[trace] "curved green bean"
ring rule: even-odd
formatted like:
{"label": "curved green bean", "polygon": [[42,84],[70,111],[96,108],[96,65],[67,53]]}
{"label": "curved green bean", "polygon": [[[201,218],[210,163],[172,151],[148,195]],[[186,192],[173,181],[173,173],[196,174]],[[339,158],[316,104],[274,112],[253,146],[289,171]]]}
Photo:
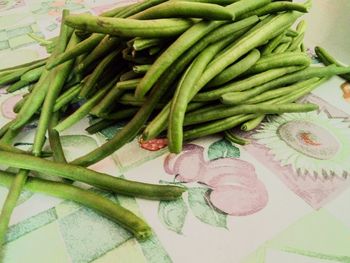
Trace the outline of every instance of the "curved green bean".
{"label": "curved green bean", "polygon": [[170,18],[178,17],[183,18],[187,17],[190,18],[200,18],[210,20],[233,20],[234,18],[232,13],[228,10],[220,5],[204,3],[196,2],[189,2],[185,1],[181,2],[175,1],[168,1],[145,10],[141,12],[130,17],[130,18],[143,20],[147,19]]}
{"label": "curved green bean", "polygon": [[243,16],[244,17],[250,16],[252,15],[263,16],[268,14],[281,12],[288,11],[296,11],[304,13],[307,13],[309,10],[308,6],[307,6],[303,4],[295,3],[284,1],[277,1],[279,2],[275,2],[265,5],[265,6],[248,13]]}

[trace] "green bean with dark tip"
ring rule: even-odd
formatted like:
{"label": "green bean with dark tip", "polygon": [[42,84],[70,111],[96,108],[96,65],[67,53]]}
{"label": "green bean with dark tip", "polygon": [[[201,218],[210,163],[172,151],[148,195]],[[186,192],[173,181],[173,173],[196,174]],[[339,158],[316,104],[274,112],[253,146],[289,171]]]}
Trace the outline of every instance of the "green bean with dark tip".
{"label": "green bean with dark tip", "polygon": [[232,13],[227,9],[219,5],[213,4],[203,3],[189,2],[185,1],[181,2],[175,1],[168,1],[145,10],[130,17],[130,18],[137,19],[145,20],[149,19],[168,18],[180,17],[181,18],[200,18],[208,20],[233,20],[234,18]]}
{"label": "green bean with dark tip", "polygon": [[158,38],[135,38],[133,42],[132,46],[136,51],[140,51],[151,47],[156,46],[164,42],[164,39]]}
{"label": "green bean with dark tip", "polygon": [[143,65],[137,65],[133,66],[133,69],[132,70],[136,73],[141,74],[146,73],[151,66],[151,64],[147,64]]}
{"label": "green bean with dark tip", "polygon": [[[142,219],[123,207],[105,197],[93,192],[60,182],[55,182],[37,178],[29,177],[23,189],[36,193],[39,193],[64,199],[73,201],[83,205],[96,211],[130,231],[135,237],[141,240],[146,239],[152,235],[152,231],[148,225]],[[9,187],[14,184],[14,174],[7,172],[0,171],[0,184],[6,187]]]}

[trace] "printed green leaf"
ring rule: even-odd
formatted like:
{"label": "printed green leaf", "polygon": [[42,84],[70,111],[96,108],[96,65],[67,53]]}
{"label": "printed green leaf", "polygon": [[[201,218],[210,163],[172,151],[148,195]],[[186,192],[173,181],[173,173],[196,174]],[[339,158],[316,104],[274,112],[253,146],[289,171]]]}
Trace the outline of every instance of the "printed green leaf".
{"label": "printed green leaf", "polygon": [[180,234],[182,233],[182,229],[184,225],[187,213],[188,213],[188,209],[186,204],[182,198],[180,198],[174,201],[161,201],[159,204],[158,211],[158,215],[161,221],[166,228]]}
{"label": "printed green leaf", "polygon": [[212,207],[207,199],[207,195],[208,189],[206,188],[197,187],[193,188],[188,188],[188,199],[190,208],[193,213],[198,219],[204,223],[214,226],[218,227],[227,228],[227,215],[218,212]]}
{"label": "printed green leaf", "polygon": [[235,147],[232,143],[225,139],[222,139],[210,145],[208,151],[208,156],[209,160],[214,160],[220,158],[236,158],[240,156],[240,152],[239,148]]}

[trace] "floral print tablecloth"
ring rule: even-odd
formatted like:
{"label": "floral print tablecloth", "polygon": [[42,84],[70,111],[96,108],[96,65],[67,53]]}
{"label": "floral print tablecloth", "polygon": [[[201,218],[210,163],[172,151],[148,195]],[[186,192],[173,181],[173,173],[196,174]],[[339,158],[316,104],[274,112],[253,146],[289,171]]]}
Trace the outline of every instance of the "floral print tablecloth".
{"label": "floral print tablecloth", "polygon": [[[90,168],[130,179],[155,183],[172,183],[186,185],[189,190],[180,200],[164,202],[154,202],[116,195],[93,189],[133,211],[147,220],[154,230],[154,236],[146,242],[139,242],[121,227],[90,210],[74,203],[28,192],[23,192],[11,220],[11,224],[1,256],[3,262],[10,263],[84,262],[159,263],[175,262],[260,263],[279,263],[350,262],[350,119],[349,84],[338,78],[334,78],[302,100],[320,104],[320,111],[307,113],[288,114],[268,119],[254,131],[240,134],[251,142],[245,146],[234,145],[219,135],[204,138],[188,143],[181,154],[176,156],[168,153],[166,148],[156,151],[149,150],[164,145],[164,140],[153,141],[154,145],[139,145],[137,140],[131,142],[108,158]],[[122,5],[133,1],[103,0],[5,0],[0,2],[0,68],[46,56],[45,51],[26,34],[33,33],[49,38],[57,34],[62,9],[67,8],[77,13],[90,12],[97,14],[115,5]],[[68,161],[96,147],[121,129],[122,125],[112,127],[93,137],[84,131],[90,120],[86,119],[62,134],[62,142]],[[1,126],[15,117],[12,107],[25,91],[7,94],[1,89],[0,100],[1,113],[0,122]],[[17,138],[17,145],[28,146],[32,143],[34,124]],[[0,187],[0,200],[4,200],[8,190]]]}

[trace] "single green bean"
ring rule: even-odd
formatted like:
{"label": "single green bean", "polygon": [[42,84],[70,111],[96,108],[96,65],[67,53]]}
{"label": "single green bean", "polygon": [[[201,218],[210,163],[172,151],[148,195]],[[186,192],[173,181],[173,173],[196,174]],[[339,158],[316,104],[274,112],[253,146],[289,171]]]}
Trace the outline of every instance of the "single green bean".
{"label": "single green bean", "polygon": [[293,51],[300,50],[300,46],[304,39],[304,37],[305,33],[303,33],[299,34],[297,37],[296,36],[290,44],[288,48],[287,47],[287,51]]}
{"label": "single green bean", "polygon": [[149,19],[168,18],[178,17],[183,18],[187,17],[190,18],[200,18],[210,20],[233,20],[234,18],[232,13],[228,10],[220,5],[203,3],[190,2],[182,1],[184,2],[170,1],[166,2],[145,10],[144,11],[134,15],[130,18],[145,20]]}
{"label": "single green bean", "polygon": [[262,85],[287,74],[293,72],[300,70],[303,67],[295,66],[290,66],[292,67],[287,67],[267,70],[267,71],[248,77],[248,78],[230,83],[218,88],[211,91],[203,92],[198,94],[194,97],[194,101],[209,101],[218,99],[224,94],[230,92],[239,91],[243,91],[248,90],[258,85]]}
{"label": "single green bean", "polygon": [[142,74],[147,72],[151,66],[150,64],[146,64],[144,65],[137,65],[133,66],[133,69],[132,70],[136,73],[138,74]]}
{"label": "single green bean", "polygon": [[26,81],[19,79],[21,80],[19,80],[8,87],[7,86],[6,90],[8,93],[12,93],[23,88],[27,87],[30,83]]}
{"label": "single green bean", "polygon": [[262,57],[258,60],[256,64],[251,67],[245,74],[249,75],[250,74],[255,74],[274,68],[284,67],[291,66],[309,66],[311,62],[311,60],[308,55],[302,52],[284,52],[286,53],[278,54],[270,54]]}
{"label": "single green bean", "polygon": [[125,90],[134,90],[139,82],[140,82],[141,79],[139,78],[137,79],[132,79],[124,81],[121,81],[117,82],[115,87],[118,89]]}
{"label": "single green bean", "polygon": [[86,14],[82,14],[78,15],[72,15],[67,17],[66,24],[76,29],[79,29],[90,32],[107,34],[112,35],[126,37],[144,37],[148,38],[157,37],[166,37],[177,36],[185,31],[194,23],[190,20],[173,18],[165,19],[145,20],[143,21],[134,19],[112,18],[98,17]]}
{"label": "single green bean", "polygon": [[281,43],[271,52],[274,54],[279,54],[283,53],[287,51],[291,43]]}
{"label": "single green bean", "polygon": [[140,51],[151,47],[156,46],[164,42],[164,39],[158,38],[135,38],[133,42],[132,46],[136,51]]}
{"label": "single green bean", "polygon": [[182,187],[169,185],[156,185],[137,182],[115,177],[84,168],[76,165],[59,163],[36,157],[27,155],[0,151],[0,163],[6,165],[19,168],[31,170],[46,174],[51,174],[57,176],[87,183],[88,184],[112,191],[116,193],[149,199],[172,200],[180,197],[186,188]]}
{"label": "single green bean", "polygon": [[241,130],[246,131],[251,131],[258,127],[263,120],[264,120],[265,116],[266,115],[261,115],[249,120],[241,125]]}
{"label": "single green bean", "polygon": [[254,49],[247,54],[244,58],[230,66],[225,69],[208,83],[208,87],[213,87],[218,86],[222,84],[227,83],[248,70],[258,61],[260,57],[260,52],[256,49]]}
{"label": "single green bean", "polygon": [[282,32],[282,33],[270,40],[264,47],[261,52],[262,56],[265,56],[271,54],[274,49],[279,45],[286,36],[286,32]]}
{"label": "single green bean", "polygon": [[185,120],[184,125],[191,125],[221,119],[229,117],[236,115],[245,114],[279,114],[287,112],[305,112],[319,109],[317,105],[308,103],[307,104],[303,104],[289,103],[272,105],[268,103],[260,103],[258,104],[247,104],[228,107],[223,110],[221,109],[213,110],[210,112],[198,114],[194,113],[187,115]]}
{"label": "single green bean", "polygon": [[[327,52],[324,48],[317,46],[315,48],[315,52],[317,56],[321,61],[321,62],[327,66],[333,64],[334,64],[339,67],[345,67],[346,65],[338,61]],[[348,81],[350,81],[350,74],[339,74],[342,78]]]}
{"label": "single green bean", "polygon": [[27,72],[21,76],[21,80],[29,82],[33,82],[37,81],[40,77],[42,73],[45,68],[45,66],[40,66],[42,67],[38,67]]}
{"label": "single green bean", "polygon": [[[140,218],[128,210],[106,198],[94,192],[82,189],[75,186],[59,182],[55,182],[37,178],[29,177],[23,188],[35,193],[40,193],[76,202],[94,210],[98,212],[117,223],[128,230],[137,238],[141,240],[146,239],[152,235],[150,227]],[[9,188],[14,182],[14,177],[11,173],[0,171],[0,184]]]}
{"label": "single green bean", "polygon": [[9,185],[9,191],[6,198],[0,214],[0,242],[1,246],[5,239],[5,238],[12,213],[17,203],[18,199],[23,187],[26,182],[27,176],[29,172],[28,170],[20,170],[14,177],[10,184]]}
{"label": "single green bean", "polygon": [[287,2],[288,1],[278,1],[280,2],[275,2],[265,5],[265,6],[248,13],[243,16],[243,17],[247,17],[252,15],[263,16],[268,14],[281,12],[288,11],[296,11],[304,13],[306,13],[309,11],[308,6],[307,6],[303,4]]}

